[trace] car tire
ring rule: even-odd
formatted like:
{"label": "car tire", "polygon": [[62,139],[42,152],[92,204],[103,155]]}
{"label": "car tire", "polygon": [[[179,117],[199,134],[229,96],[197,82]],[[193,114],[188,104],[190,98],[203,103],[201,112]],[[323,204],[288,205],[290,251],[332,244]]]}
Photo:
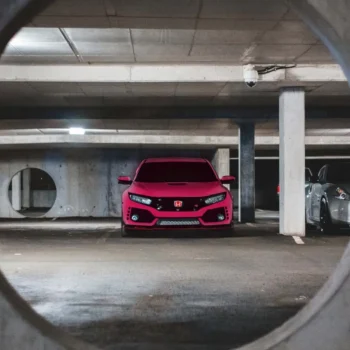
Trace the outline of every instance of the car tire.
{"label": "car tire", "polygon": [[228,237],[233,237],[234,235],[234,229],[232,228],[225,231],[225,236]]}
{"label": "car tire", "polygon": [[233,237],[234,235],[234,222],[232,221],[230,225],[230,227],[225,230],[224,231],[224,236],[227,237]]}
{"label": "car tire", "polygon": [[331,219],[327,202],[325,198],[322,198],[321,202],[320,211],[320,216],[319,229],[321,233],[325,234],[329,234],[333,233],[337,230],[337,226],[333,225]]}
{"label": "car tire", "polygon": [[126,227],[122,219],[121,228],[121,237],[128,237],[130,233],[128,229]]}

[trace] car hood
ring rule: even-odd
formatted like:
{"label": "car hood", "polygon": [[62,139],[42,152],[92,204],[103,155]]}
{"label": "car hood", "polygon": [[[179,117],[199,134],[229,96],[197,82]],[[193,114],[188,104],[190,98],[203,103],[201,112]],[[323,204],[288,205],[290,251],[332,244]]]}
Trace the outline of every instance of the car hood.
{"label": "car hood", "polygon": [[197,182],[199,183],[148,183],[134,182],[130,188],[128,192],[151,197],[203,197],[208,196],[219,193],[225,192],[226,190],[221,183],[222,182],[216,181],[218,182],[203,183]]}

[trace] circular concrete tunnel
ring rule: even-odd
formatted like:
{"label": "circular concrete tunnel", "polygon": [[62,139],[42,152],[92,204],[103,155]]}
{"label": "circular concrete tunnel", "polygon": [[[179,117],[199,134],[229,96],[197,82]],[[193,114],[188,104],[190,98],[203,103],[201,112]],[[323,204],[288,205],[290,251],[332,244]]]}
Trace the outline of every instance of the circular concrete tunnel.
{"label": "circular concrete tunnel", "polygon": [[33,218],[39,218],[43,217],[51,210],[55,203],[57,195],[57,188],[55,183],[50,174],[43,170],[38,168],[26,167],[28,168],[22,169],[14,174],[9,182],[8,189],[8,198],[13,210],[22,217]]}
{"label": "circular concrete tunnel", "polygon": [[[346,251],[336,270],[326,284],[311,302],[299,313],[281,327],[263,338],[242,348],[244,350],[281,349],[296,350],[308,349],[328,350],[349,350],[350,335],[350,245]],[[84,344],[52,326],[30,308],[7,282],[4,276],[0,274],[0,348],[5,350],[14,349],[92,349],[95,347]],[[350,14],[350,0],[288,0],[288,4],[297,11],[323,41],[343,68],[348,80],[350,80],[350,23],[345,15]],[[51,1],[15,0],[1,0],[1,49],[20,26],[24,24],[28,17],[35,14]]]}

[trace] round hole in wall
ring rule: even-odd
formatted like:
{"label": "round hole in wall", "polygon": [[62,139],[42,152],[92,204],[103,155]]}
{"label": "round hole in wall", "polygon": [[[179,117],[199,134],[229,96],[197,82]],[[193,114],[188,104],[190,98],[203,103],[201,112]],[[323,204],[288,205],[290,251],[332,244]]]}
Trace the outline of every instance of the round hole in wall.
{"label": "round hole in wall", "polygon": [[26,217],[42,217],[52,208],[55,202],[57,194],[56,186],[51,176],[46,172],[40,169],[34,168],[27,168],[20,171],[13,176],[8,187],[8,197],[13,209],[17,211],[20,214]]}

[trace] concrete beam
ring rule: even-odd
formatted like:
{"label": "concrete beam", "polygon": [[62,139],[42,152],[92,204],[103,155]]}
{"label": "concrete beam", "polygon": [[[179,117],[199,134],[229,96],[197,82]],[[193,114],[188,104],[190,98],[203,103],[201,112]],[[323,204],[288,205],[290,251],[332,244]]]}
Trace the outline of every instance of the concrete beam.
{"label": "concrete beam", "polygon": [[[0,81],[13,82],[78,82],[91,83],[95,82],[104,83],[169,83],[192,82],[243,82],[243,65],[174,65],[160,65],[121,64],[117,65],[0,65]],[[260,75],[260,82],[273,82],[286,83],[286,85],[308,82],[326,82],[335,81],[344,82],[346,79],[341,69],[338,65],[299,65],[294,68],[286,70],[280,70],[264,75]]]}
{"label": "concrete beam", "polygon": [[[174,147],[199,148],[213,149],[220,148],[224,148],[237,149],[239,138],[238,136],[204,136],[182,135],[122,135],[118,134],[114,135],[106,134],[108,135],[25,135],[3,136],[0,139],[0,149],[12,149],[25,147],[29,146],[35,148],[52,147],[114,147],[127,147],[131,148],[140,147],[156,147],[160,148],[164,146]],[[347,136],[305,136],[305,146],[346,146],[350,145],[350,138]],[[255,146],[260,147],[279,146],[279,136],[255,136]]]}
{"label": "concrete beam", "polygon": [[193,147],[198,146],[202,148],[216,148],[220,146],[230,147],[237,143],[238,138],[233,136],[226,137],[218,136],[194,136],[190,135],[186,136],[174,135],[112,135],[108,134],[106,135],[28,135],[2,136],[0,139],[0,148],[20,148],[28,145],[36,148],[47,147],[69,147],[73,146],[108,147],[143,147],[147,146],[160,147],[166,146],[181,147]]}

